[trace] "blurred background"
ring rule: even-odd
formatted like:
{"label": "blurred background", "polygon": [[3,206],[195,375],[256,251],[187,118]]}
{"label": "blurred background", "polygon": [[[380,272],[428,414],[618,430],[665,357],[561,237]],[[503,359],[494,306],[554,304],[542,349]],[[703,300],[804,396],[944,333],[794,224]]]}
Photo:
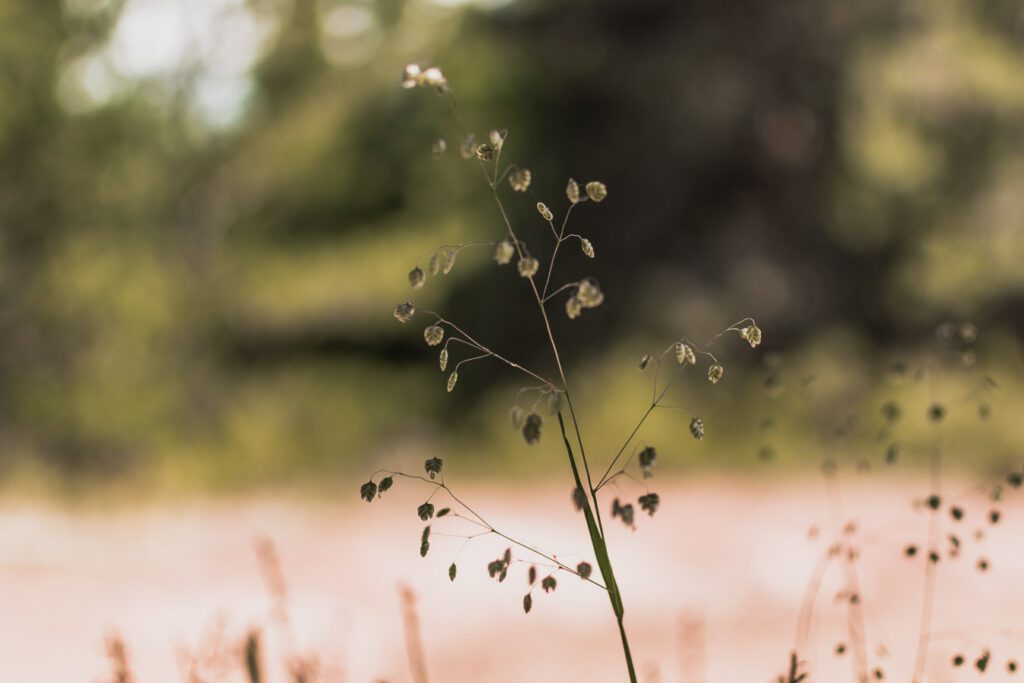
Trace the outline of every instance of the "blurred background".
{"label": "blurred background", "polygon": [[[696,487],[675,514],[737,510],[782,473],[810,477],[823,460],[854,477],[893,466],[912,477],[931,454],[927,409],[941,403],[948,465],[971,479],[1021,466],[1024,398],[1024,9],[1017,0],[578,1],[574,0],[5,0],[0,5],[0,485],[5,501],[98,501],[113,504],[283,492],[359,506],[356,489],[377,466],[418,468],[425,457],[443,455],[448,476],[477,482],[506,511],[517,503],[497,482],[535,492],[538,509],[566,512],[560,539],[579,538],[553,429],[531,448],[508,424],[522,378],[486,360],[463,366],[453,393],[421,335],[426,316],[400,326],[391,309],[405,300],[442,312],[485,344],[549,377],[555,369],[534,304],[513,267],[496,267],[489,246],[462,251],[453,271],[412,292],[406,275],[440,245],[501,239],[505,230],[476,164],[459,158],[462,134],[445,100],[427,89],[403,90],[400,76],[406,63],[440,65],[476,138],[507,128],[504,157],[533,171],[526,194],[500,189],[521,237],[545,264],[553,241],[534,207],[541,200],[563,216],[567,178],[607,183],[608,200],[576,209],[569,227],[594,242],[595,261],[567,248],[553,276],[557,285],[589,274],[601,283],[606,303],[570,322],[554,302],[554,323],[592,460],[605,464],[645,409],[653,378],[637,362],[683,336],[704,341],[742,317],[756,317],[766,341],[754,351],[734,335],[714,342],[726,378],[712,387],[697,373],[671,397],[704,417],[707,438],[695,441],[681,413],[656,414],[640,436],[660,449],[659,468]],[[16,512],[4,516],[6,577],[37,578],[41,537],[103,574],[103,556],[135,543],[154,565],[130,565],[144,578],[202,538],[212,567],[226,566],[217,548],[247,548],[255,528],[294,538],[303,571],[320,566],[325,519],[318,512],[210,510],[170,516],[185,525],[101,519],[87,529]],[[814,521],[797,481],[776,521]],[[795,605],[810,567],[773,568],[793,584],[779,599]],[[241,529],[227,546],[207,525],[212,518]],[[388,570],[401,577],[415,550],[410,541]],[[678,553],[714,558],[715,537]],[[896,401],[904,418],[886,430],[883,405]],[[386,523],[414,536],[409,511]],[[634,555],[624,572],[643,585],[643,567]],[[145,611],[126,621],[163,633]],[[742,544],[748,527],[722,512]],[[378,586],[372,571],[349,587]],[[309,600],[322,599],[310,577]]]}
{"label": "blurred background", "polygon": [[[1024,13],[1014,0],[734,3],[400,0],[7,0],[0,11],[0,462],[4,486],[70,492],[97,483],[130,482],[129,490],[233,490],[298,483],[332,486],[406,451],[464,453],[463,471],[544,467],[506,424],[520,379],[494,365],[474,363],[451,396],[418,332],[394,323],[391,307],[411,296],[405,274],[438,244],[499,239],[503,229],[478,169],[457,155],[461,135],[443,98],[398,87],[408,62],[441,64],[477,137],[507,127],[506,157],[532,169],[534,182],[525,196],[503,189],[528,245],[545,257],[551,242],[532,206],[543,199],[561,216],[566,178],[605,181],[610,199],[577,212],[570,227],[596,244],[597,260],[567,253],[555,280],[595,275],[606,292],[606,305],[572,323],[555,315],[583,416],[598,443],[619,440],[642,410],[651,377],[635,370],[638,359],[684,335],[702,340],[748,314],[759,320],[767,341],[753,356],[735,338],[720,346],[728,378],[712,392],[701,386],[684,389],[680,401],[705,413],[709,439],[680,444],[674,462],[719,467],[756,465],[764,412],[792,415],[801,433],[777,435],[778,460],[807,461],[795,441],[856,414],[875,421],[888,365],[925,347],[944,320],[978,326],[977,365],[998,381],[1021,372],[1020,332],[1024,329]],[[496,270],[486,248],[463,252],[454,271],[411,298],[463,325],[482,341],[546,373],[552,366],[530,299],[512,269]],[[981,461],[1007,459],[1022,431],[1011,419],[981,430],[973,404],[952,414]],[[1018,411],[1024,401],[1015,383],[1004,381],[995,414]],[[759,385],[781,365],[793,380],[767,398]],[[655,434],[678,440],[680,423],[654,421]],[[818,377],[812,401],[795,378]],[[449,151],[435,160],[430,148],[442,137]]]}

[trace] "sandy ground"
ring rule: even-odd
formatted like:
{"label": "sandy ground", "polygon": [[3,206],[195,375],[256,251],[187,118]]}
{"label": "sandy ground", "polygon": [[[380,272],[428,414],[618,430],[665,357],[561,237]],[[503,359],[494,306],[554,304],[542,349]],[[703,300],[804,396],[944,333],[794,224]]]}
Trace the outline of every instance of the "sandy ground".
{"label": "sandy ground", "polygon": [[[412,682],[403,634],[399,585],[415,591],[430,681],[624,681],[624,668],[613,618],[604,591],[563,572],[552,595],[535,590],[533,612],[522,614],[528,565],[516,563],[502,585],[487,577],[486,562],[499,556],[508,543],[490,536],[473,540],[459,555],[462,540],[435,534],[427,558],[419,557],[420,522],[414,512],[428,490],[423,484],[401,481],[385,498],[367,506],[349,490],[337,505],[277,498],[167,504],[113,512],[77,512],[7,501],[0,508],[0,682],[109,681],[104,636],[115,631],[123,635],[137,682],[186,680],[185,652],[201,655],[220,643],[222,661],[235,668],[241,642],[250,627],[265,630],[267,680],[285,681],[282,653],[317,652],[323,681]],[[718,477],[657,483],[663,506],[653,519],[639,513],[636,532],[606,518],[610,544],[626,606],[626,620],[642,681],[768,682],[783,669],[796,637],[798,615],[814,570],[840,527],[855,518],[858,531],[844,537],[860,552],[856,574],[865,611],[866,642],[871,669],[881,668],[886,680],[909,682],[917,643],[925,559],[902,556],[907,542],[926,546],[928,515],[910,504],[928,492],[909,483],[852,480],[831,500],[818,479],[769,482]],[[977,492],[948,497],[965,509],[964,521],[954,522],[944,510],[927,682],[977,680],[973,663],[986,647],[993,653],[985,680],[1008,680],[1007,659],[1023,657],[1024,493],[1011,492],[994,527],[986,518],[993,505]],[[502,531],[554,553],[567,564],[590,558],[583,520],[571,509],[564,491],[522,484],[504,490],[474,485],[456,493]],[[815,615],[803,653],[816,681],[851,681],[851,650],[842,563],[832,562],[817,593]],[[292,640],[272,625],[272,604],[253,548],[256,538],[273,539],[287,586]],[[434,531],[472,532],[471,524],[454,519],[434,523]],[[947,559],[950,532],[962,539],[959,559]],[[243,681],[239,668],[201,679]],[[954,670],[949,661],[958,652],[968,658],[964,669]],[[446,571],[457,553],[458,578],[450,583]],[[991,563],[987,573],[975,568],[980,557]],[[848,644],[845,656],[832,653],[839,642]]]}

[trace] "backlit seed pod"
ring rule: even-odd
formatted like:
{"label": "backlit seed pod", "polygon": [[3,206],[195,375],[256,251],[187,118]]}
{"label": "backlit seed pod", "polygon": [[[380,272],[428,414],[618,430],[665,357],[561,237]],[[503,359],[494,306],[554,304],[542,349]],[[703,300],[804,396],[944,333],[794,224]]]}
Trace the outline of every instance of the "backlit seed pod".
{"label": "backlit seed pod", "polygon": [[424,329],[424,339],[429,346],[436,346],[442,342],[444,335],[444,329],[438,325],[431,325]]}
{"label": "backlit seed pod", "polygon": [[692,364],[696,363],[694,350],[691,346],[682,342],[676,342],[674,345],[674,351],[677,362],[681,365]]}
{"label": "backlit seed pod", "polygon": [[446,142],[443,138],[439,138],[433,143],[432,148],[432,156],[436,159],[441,157],[445,153],[447,146]]}
{"label": "backlit seed pod", "polygon": [[566,301],[566,313],[569,319],[572,320],[580,316],[582,310],[582,306],[577,298],[573,296]]}
{"label": "backlit seed pod", "polygon": [[473,158],[476,153],[477,143],[473,134],[469,134],[460,145],[460,156],[464,159],[468,160]]}
{"label": "backlit seed pod", "polygon": [[530,185],[532,178],[532,173],[527,169],[517,168],[509,174],[509,183],[514,191],[522,192],[526,192]]}
{"label": "backlit seed pod", "polygon": [[423,287],[425,283],[425,272],[417,266],[409,272],[408,278],[410,286],[414,289],[418,289]]}
{"label": "backlit seed pod", "polygon": [[553,214],[546,205],[542,202],[538,202],[536,206],[537,210],[545,220],[549,221],[553,221]]}
{"label": "backlit seed pod", "polygon": [[689,428],[692,435],[695,439],[701,440],[704,436],[704,424],[701,418],[694,417],[691,421]]}
{"label": "backlit seed pod", "polygon": [[440,68],[436,67],[431,67],[422,72],[420,79],[420,84],[430,87],[434,87],[442,90],[447,87],[447,82]]}
{"label": "backlit seed pod", "polygon": [[583,308],[595,308],[599,306],[603,303],[604,297],[603,293],[594,281],[586,279],[579,283],[575,297],[578,299]]}
{"label": "backlit seed pod", "polygon": [[710,366],[708,370],[708,380],[713,384],[717,384],[722,378],[724,374],[724,367],[716,363]]}
{"label": "backlit seed pod", "polygon": [[445,371],[447,366],[448,360],[448,353],[447,348],[442,348],[439,355],[439,365],[441,372]]}
{"label": "backlit seed pod", "polygon": [[589,240],[585,238],[581,238],[581,247],[584,254],[590,258],[595,258],[595,251],[592,244]]}
{"label": "backlit seed pod", "polygon": [[652,355],[646,354],[641,358],[639,365],[639,370],[645,370],[648,366],[652,359]]}
{"label": "backlit seed pod", "polygon": [[499,265],[506,265],[510,262],[515,253],[515,249],[512,243],[507,240],[503,240],[496,245],[494,256],[495,262]]}
{"label": "backlit seed pod", "polygon": [[446,275],[450,273],[455,264],[457,252],[453,250],[443,252],[443,258],[442,273]]}
{"label": "backlit seed pod", "polygon": [[452,392],[456,385],[458,378],[457,372],[453,372],[449,377],[447,383],[447,390],[449,393]]}
{"label": "backlit seed pod", "polygon": [[492,130],[489,134],[489,140],[492,147],[496,150],[500,150],[503,146],[504,141],[507,135],[507,130]]}
{"label": "backlit seed pod", "polygon": [[751,324],[750,326],[745,327],[740,330],[740,334],[741,338],[748,342],[752,348],[758,347],[762,340],[762,333],[759,327],[755,324]]}
{"label": "backlit seed pod", "polygon": [[570,202],[574,204],[579,202],[581,198],[579,185],[574,179],[570,178],[566,188],[566,194]]}
{"label": "backlit seed pod", "polygon": [[522,427],[525,416],[524,410],[518,406],[514,406],[510,411],[510,419],[513,429],[518,430]]}
{"label": "backlit seed pod", "polygon": [[441,267],[441,258],[439,253],[435,252],[431,257],[429,263],[428,268],[431,275],[435,276],[439,274]]}
{"label": "backlit seed pod", "polygon": [[403,74],[402,87],[406,89],[410,89],[419,85],[419,80],[422,74],[422,67],[418,64],[410,64],[405,66]]}
{"label": "backlit seed pod", "polygon": [[490,145],[486,143],[481,143],[476,148],[476,155],[480,160],[487,161],[492,160],[494,157],[495,149]]}
{"label": "backlit seed pod", "polygon": [[517,268],[520,275],[526,278],[533,277],[539,269],[539,264],[538,260],[532,257],[527,256],[520,259],[517,264]]}
{"label": "backlit seed pod", "polygon": [[415,308],[411,302],[406,302],[395,306],[394,313],[395,318],[400,322],[405,323],[412,319],[415,312]]}
{"label": "backlit seed pod", "polygon": [[592,181],[587,183],[585,188],[588,197],[596,203],[603,201],[607,195],[607,190],[605,185],[598,181]]}

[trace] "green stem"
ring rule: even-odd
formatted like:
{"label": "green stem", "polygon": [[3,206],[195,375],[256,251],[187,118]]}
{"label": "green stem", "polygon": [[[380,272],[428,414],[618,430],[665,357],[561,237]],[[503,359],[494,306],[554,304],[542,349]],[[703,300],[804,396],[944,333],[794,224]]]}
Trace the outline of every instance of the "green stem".
{"label": "green stem", "polygon": [[[589,500],[583,495],[583,510],[597,563],[602,575],[618,625],[630,680],[631,683],[638,683],[623,620],[624,610],[621,597],[610,561],[606,543],[600,531]],[[561,432],[574,479],[579,490],[585,491],[566,430],[564,421],[559,411],[558,419]]]}

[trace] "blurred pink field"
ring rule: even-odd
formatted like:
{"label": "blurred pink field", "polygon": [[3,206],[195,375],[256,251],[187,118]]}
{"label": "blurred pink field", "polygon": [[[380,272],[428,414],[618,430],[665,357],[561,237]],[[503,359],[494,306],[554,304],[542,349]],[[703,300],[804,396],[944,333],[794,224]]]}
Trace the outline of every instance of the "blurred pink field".
{"label": "blurred pink field", "polygon": [[[369,506],[357,499],[354,485],[337,505],[283,498],[165,504],[108,513],[78,512],[7,502],[0,512],[0,585],[5,600],[0,621],[0,681],[107,681],[104,635],[115,630],[124,637],[138,682],[186,680],[179,655],[218,634],[234,653],[250,627],[269,628],[271,606],[254,552],[254,539],[264,535],[275,541],[288,587],[291,620],[298,650],[319,653],[323,680],[410,682],[397,586],[406,584],[416,592],[430,681],[624,681],[625,677],[614,621],[604,593],[563,572],[553,595],[536,591],[533,612],[522,614],[527,566],[516,564],[502,585],[487,577],[486,564],[508,545],[493,537],[476,539],[459,555],[457,581],[449,583],[447,569],[463,541],[435,535],[427,559],[418,557],[420,523],[414,513],[427,488],[401,480],[384,498]],[[635,533],[608,519],[609,542],[626,604],[626,619],[642,681],[768,682],[785,667],[810,577],[833,537],[833,524],[857,519],[858,572],[866,614],[871,666],[883,668],[886,680],[909,681],[915,652],[925,559],[902,556],[907,542],[925,546],[927,515],[910,504],[927,493],[923,481],[881,483],[874,475],[844,485],[841,504],[847,513],[833,521],[821,481],[811,477],[784,482],[722,477],[658,483],[663,505],[654,519],[640,514]],[[976,680],[971,663],[987,646],[993,661],[985,680],[1003,680],[1007,659],[1024,656],[1018,625],[1024,602],[1019,586],[1024,570],[1024,508],[1013,494],[1002,506],[1003,520],[993,527],[986,518],[992,505],[978,492],[950,500],[966,510],[961,523],[944,514],[928,681]],[[457,492],[501,531],[555,553],[567,564],[589,558],[585,526],[563,490],[519,484],[500,489],[474,486]],[[839,566],[832,566],[821,585],[806,658],[815,681],[851,681],[849,656],[834,656],[835,644],[846,641],[846,609],[834,599],[843,588]],[[265,666],[271,682],[286,680],[279,655],[284,645],[270,633]],[[946,560],[947,534],[958,533],[964,544],[959,559]],[[458,519],[434,523],[434,531],[472,530]],[[962,671],[953,670],[949,660],[961,651],[969,662]],[[240,667],[212,680],[243,681]],[[984,574],[974,566],[984,556],[991,564]]]}

